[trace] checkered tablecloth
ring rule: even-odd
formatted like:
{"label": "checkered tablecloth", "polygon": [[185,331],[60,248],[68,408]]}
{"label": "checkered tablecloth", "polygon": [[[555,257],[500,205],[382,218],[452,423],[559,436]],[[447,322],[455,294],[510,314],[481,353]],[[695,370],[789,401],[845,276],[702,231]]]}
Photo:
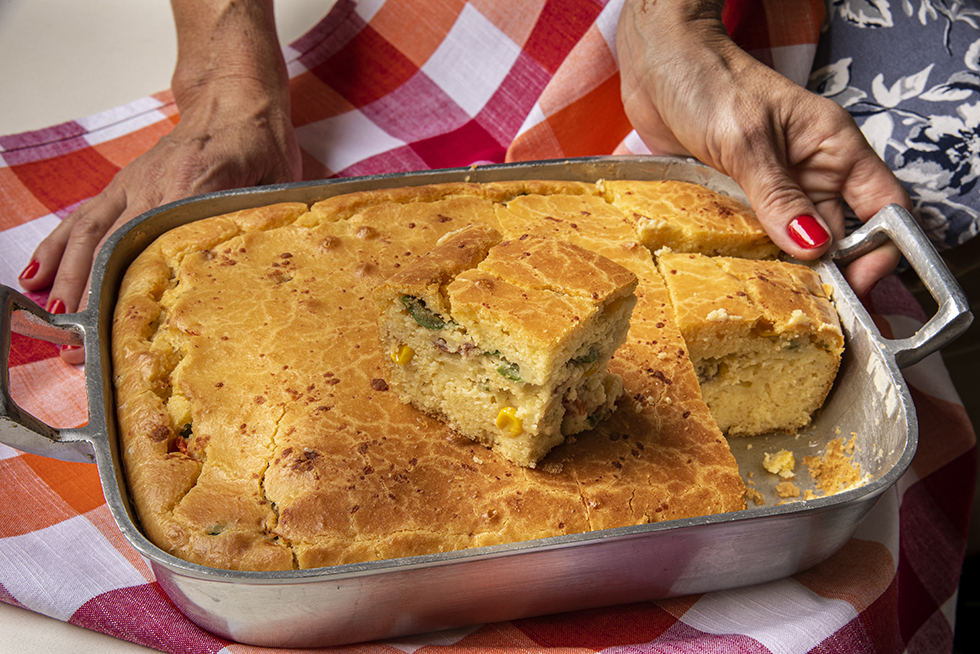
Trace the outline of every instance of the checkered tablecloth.
{"label": "checkered tablecloth", "polygon": [[[292,81],[294,119],[304,153],[306,179],[469,165],[473,163],[643,151],[620,106],[614,38],[620,2],[595,0],[483,0],[435,2],[342,0],[320,24],[285,49]],[[358,646],[360,652],[545,650],[695,652],[948,652],[976,466],[975,435],[937,354],[905,371],[920,420],[919,451],[908,473],[884,495],[845,548],[823,564],[787,579],[743,589],[494,624]],[[108,512],[94,466],[41,458],[0,446],[0,600],[167,652],[253,652],[256,648],[226,642],[198,629],[162,594],[147,563],[125,543]],[[84,200],[97,193],[117,171],[170,130],[179,118],[169,92],[163,92],[128,105],[47,129],[0,138],[0,282],[13,288],[38,241]],[[761,60],[805,83],[815,48],[824,3],[746,0],[726,3],[726,20],[734,37]],[[55,346],[14,335],[10,355],[10,386],[18,405],[55,427],[75,426],[87,420],[82,368],[64,365]],[[909,334],[926,318],[895,277],[878,285],[874,298],[884,331]],[[45,294],[31,295],[43,307]]]}

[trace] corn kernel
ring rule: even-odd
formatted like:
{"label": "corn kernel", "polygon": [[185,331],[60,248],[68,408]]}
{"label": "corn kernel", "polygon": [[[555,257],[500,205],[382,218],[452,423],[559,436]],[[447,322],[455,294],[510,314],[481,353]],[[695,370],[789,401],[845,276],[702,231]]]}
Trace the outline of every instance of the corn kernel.
{"label": "corn kernel", "polygon": [[496,421],[496,426],[510,435],[515,437],[520,435],[523,431],[522,421],[517,415],[517,409],[513,407],[504,407],[498,414]]}
{"label": "corn kernel", "polygon": [[413,349],[407,345],[404,344],[399,346],[396,350],[392,352],[390,356],[392,361],[399,366],[403,366],[407,364],[411,361],[415,354]]}

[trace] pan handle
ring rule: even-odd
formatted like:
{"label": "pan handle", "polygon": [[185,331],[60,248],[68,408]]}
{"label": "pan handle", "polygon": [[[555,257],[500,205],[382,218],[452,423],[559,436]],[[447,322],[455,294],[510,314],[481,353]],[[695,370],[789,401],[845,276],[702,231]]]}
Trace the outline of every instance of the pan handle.
{"label": "pan handle", "polygon": [[885,352],[894,356],[897,366],[903,368],[913,365],[932,353],[946,346],[965,332],[972,322],[973,316],[965,294],[939,254],[909,212],[900,206],[892,204],[883,208],[870,220],[848,237],[842,240],[827,256],[842,267],[890,240],[894,242],[919,276],[923,284],[939,306],[937,313],[911,337],[903,339],[883,339],[882,346]]}
{"label": "pan handle", "polygon": [[0,442],[25,452],[65,461],[95,462],[95,450],[89,436],[85,434],[83,429],[54,428],[24,410],[14,402],[10,394],[9,360],[12,332],[58,344],[81,346],[84,339],[76,323],[71,322],[70,315],[56,315],[43,310],[35,303],[17,291],[0,284]]}

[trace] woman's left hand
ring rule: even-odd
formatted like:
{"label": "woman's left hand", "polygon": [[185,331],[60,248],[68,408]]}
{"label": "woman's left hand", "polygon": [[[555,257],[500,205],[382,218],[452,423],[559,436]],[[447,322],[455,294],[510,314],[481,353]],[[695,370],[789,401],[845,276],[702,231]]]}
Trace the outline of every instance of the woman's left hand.
{"label": "woman's left hand", "polygon": [[[756,60],[730,40],[721,21],[721,2],[692,2],[688,0],[661,0],[655,3],[627,0],[621,15],[617,39],[624,103],[628,117],[644,142],[655,152],[691,156],[733,178],[744,190],[754,211],[774,242],[788,254],[803,260],[818,258],[844,233],[843,199],[863,221],[891,202],[910,208],[910,201],[900,182],[870,146],[851,116],[840,105],[807,91]],[[889,243],[853,262],[844,273],[859,297],[896,266],[900,253]]]}

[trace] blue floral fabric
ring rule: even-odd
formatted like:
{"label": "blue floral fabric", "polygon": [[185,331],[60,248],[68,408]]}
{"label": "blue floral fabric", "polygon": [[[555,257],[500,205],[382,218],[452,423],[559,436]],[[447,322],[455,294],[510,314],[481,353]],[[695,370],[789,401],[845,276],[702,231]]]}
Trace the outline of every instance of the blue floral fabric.
{"label": "blue floral fabric", "polygon": [[917,218],[939,250],[965,243],[980,231],[980,195],[976,184],[980,175],[980,2],[968,0],[827,0],[827,23],[821,38],[808,88],[839,103],[851,113],[877,152],[902,180],[911,197]]}

